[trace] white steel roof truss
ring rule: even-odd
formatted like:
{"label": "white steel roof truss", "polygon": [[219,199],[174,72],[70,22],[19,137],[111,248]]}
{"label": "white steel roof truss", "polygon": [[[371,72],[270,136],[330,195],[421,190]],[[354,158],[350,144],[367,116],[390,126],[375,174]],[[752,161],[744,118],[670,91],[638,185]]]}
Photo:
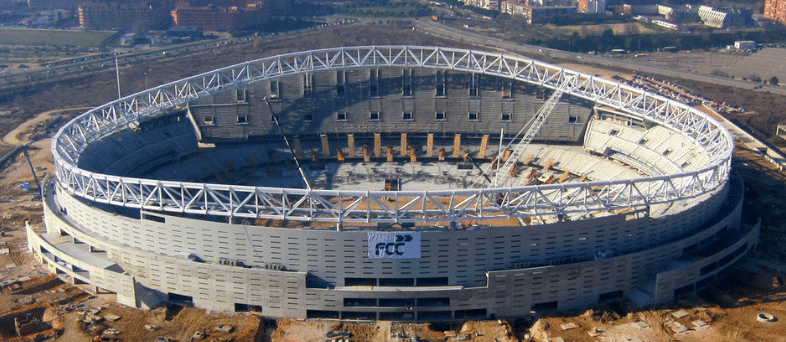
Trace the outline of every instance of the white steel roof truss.
{"label": "white steel roof truss", "polygon": [[[454,220],[459,217],[470,216],[475,216],[471,214],[476,212],[474,204],[482,198],[479,194],[474,194],[457,203],[453,206],[453,210],[450,211],[451,219]],[[451,201],[455,203],[456,194],[454,193],[451,197]],[[466,213],[469,215],[464,215]]]}
{"label": "white steel roof truss", "polygon": [[222,190],[214,189],[210,187],[206,187],[205,190],[206,197],[205,205],[215,204],[219,205],[223,209],[222,212],[231,212],[231,210],[228,206],[227,200],[229,199],[227,195],[223,194]]}
{"label": "white steel roof truss", "polygon": [[134,205],[138,205],[142,202],[142,198],[143,194],[141,191],[141,183],[132,183],[124,181],[121,181],[122,184],[125,201]]}
{"label": "white steel roof truss", "polygon": [[104,185],[108,191],[109,194],[107,198],[108,202],[118,202],[116,201],[123,202],[123,188],[120,182],[116,180],[111,180],[107,178]]}
{"label": "white steel roof truss", "polygon": [[[425,196],[429,201],[429,203],[435,206],[439,212],[443,213],[447,213],[449,210],[449,208],[445,207],[435,196],[434,194],[431,194],[427,192]],[[424,202],[424,206],[426,205]]]}
{"label": "white steel roof truss", "polygon": [[[473,217],[498,217],[498,213],[517,216],[532,215],[527,208],[546,214],[551,210],[555,212],[586,212],[590,206],[612,207],[614,203],[628,205],[659,202],[694,196],[713,189],[722,184],[728,172],[731,143],[725,130],[684,105],[616,83],[576,73],[582,80],[570,80],[572,74],[556,67],[518,57],[458,49],[384,46],[311,51],[247,62],[161,86],[90,111],[58,131],[58,143],[51,149],[56,158],[56,172],[65,190],[94,197],[96,201],[135,207],[149,207],[172,211],[284,218],[297,212],[299,220],[333,221],[351,217],[363,217],[366,221],[426,219]],[[267,188],[256,188],[252,191],[239,187],[217,187],[213,185],[168,183],[164,188],[152,181],[118,178],[112,179],[73,168],[67,164],[74,163],[88,143],[102,137],[125,124],[206,95],[243,86],[250,82],[288,74],[324,69],[350,68],[358,66],[422,66],[487,73],[555,88],[564,82],[579,84],[570,94],[637,112],[649,120],[669,126],[689,136],[702,146],[713,165],[689,174],[667,176],[663,179],[642,179],[626,180],[612,190],[606,186],[600,191],[591,190],[597,183],[566,185],[558,190],[554,189],[523,187],[513,199],[509,190],[504,190],[503,201],[500,205],[494,199],[500,191],[471,196],[456,204],[456,193],[426,192],[405,203],[398,203],[398,195],[394,196],[396,204],[393,208],[380,199],[380,194],[355,197],[347,208],[336,207],[317,191],[308,195],[300,194],[295,204],[287,211],[288,195],[280,190],[281,201],[274,198]],[[450,197],[450,206],[443,205],[439,198]],[[372,200],[382,209],[370,210]],[[338,194],[339,203],[343,205],[346,195]],[[357,209],[364,201],[367,205],[365,209]],[[217,204],[225,210],[214,210]],[[249,215],[240,208],[249,208]],[[262,212],[271,212],[279,215],[267,215]],[[197,193],[192,195],[192,186]]]}
{"label": "white steel roof truss", "polygon": [[[346,207],[342,209],[343,211],[342,216],[345,218],[350,216],[359,205],[363,204],[367,200],[367,196],[365,195],[361,195],[359,196],[355,196],[351,201]],[[343,197],[341,201],[341,202],[343,206]]]}
{"label": "white steel roof truss", "polygon": [[255,193],[253,192],[243,192],[242,195],[243,195],[242,200],[240,195],[238,195],[238,189],[232,189],[232,196],[236,199],[234,207],[231,214],[236,215],[239,211],[248,207],[248,204],[251,200],[256,198]]}
{"label": "white steel roof truss", "polygon": [[[160,209],[160,188],[157,186],[151,186],[150,184],[140,183],[141,193],[144,197],[141,203],[142,208]],[[147,195],[143,194],[147,193]]]}
{"label": "white steel roof truss", "polygon": [[262,69],[261,71],[254,63],[249,63],[247,67],[248,79],[249,82],[252,82],[264,79],[266,76],[262,70],[264,70],[264,63],[261,63]]}
{"label": "white steel roof truss", "polygon": [[587,190],[583,188],[562,188],[564,205],[567,208],[576,205],[579,201],[579,199],[585,200],[587,196],[580,196]]}
{"label": "white steel roof truss", "polygon": [[110,182],[108,179],[92,178],[95,180],[96,186],[97,191],[101,194],[101,197],[106,199],[110,201],[114,199],[114,193],[112,187],[110,187]]}
{"label": "white steel roof truss", "polygon": [[410,200],[402,204],[400,207],[401,210],[408,212],[413,208],[417,208],[417,204],[421,204],[421,208],[423,207],[423,203],[425,203],[423,195],[418,195],[416,196],[411,196],[414,197]]}
{"label": "white steel roof truss", "polygon": [[430,50],[426,56],[422,58],[422,63],[427,66],[432,67],[438,67],[440,63],[439,62],[439,56],[441,55],[441,51],[437,49],[434,50],[431,51]]}
{"label": "white steel roof truss", "polygon": [[[285,196],[285,199],[287,199],[288,206],[284,208],[286,209],[284,215],[285,218],[292,218],[294,213],[304,210],[300,207],[305,203],[310,202],[306,195],[302,195],[293,203],[289,200],[288,196]],[[310,206],[305,209],[305,210],[309,210]]]}

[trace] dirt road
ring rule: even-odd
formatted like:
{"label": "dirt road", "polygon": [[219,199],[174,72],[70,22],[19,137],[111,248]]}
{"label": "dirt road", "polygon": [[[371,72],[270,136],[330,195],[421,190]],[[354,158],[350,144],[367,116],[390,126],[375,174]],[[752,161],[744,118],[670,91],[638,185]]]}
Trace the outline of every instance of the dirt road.
{"label": "dirt road", "polygon": [[[2,138],[2,143],[12,146],[17,146],[29,142],[30,135],[35,129],[35,128],[48,120],[53,120],[58,116],[62,115],[62,113],[67,112],[87,110],[93,107],[79,107],[77,108],[56,109],[43,112],[26,121],[12,130]],[[25,137],[21,137],[24,133]]]}

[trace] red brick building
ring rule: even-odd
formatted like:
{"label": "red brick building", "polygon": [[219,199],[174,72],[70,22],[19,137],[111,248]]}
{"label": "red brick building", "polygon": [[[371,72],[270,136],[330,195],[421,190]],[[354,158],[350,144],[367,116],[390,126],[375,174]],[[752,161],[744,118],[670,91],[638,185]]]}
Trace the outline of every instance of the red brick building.
{"label": "red brick building", "polygon": [[87,3],[80,5],[78,10],[80,23],[80,26],[85,29],[123,29],[127,30],[142,26],[143,29],[154,27],[158,27],[170,20],[167,9],[161,4],[156,2],[122,3],[111,2],[113,3]]}
{"label": "red brick building", "polygon": [[200,28],[206,31],[227,31],[235,29],[241,29],[248,26],[263,23],[274,17],[284,16],[287,14],[288,2],[284,0],[253,1],[245,6],[236,6],[222,7],[213,5],[198,7],[180,6],[171,12],[176,27],[187,27]]}
{"label": "red brick building", "polygon": [[766,0],[764,10],[763,16],[778,22],[786,23],[786,0]]}
{"label": "red brick building", "polygon": [[233,7],[226,8],[214,6],[207,6],[203,7],[191,7],[177,8],[171,12],[175,25],[179,27],[187,27],[200,28],[207,31],[226,31],[248,25],[253,17],[253,13]]}

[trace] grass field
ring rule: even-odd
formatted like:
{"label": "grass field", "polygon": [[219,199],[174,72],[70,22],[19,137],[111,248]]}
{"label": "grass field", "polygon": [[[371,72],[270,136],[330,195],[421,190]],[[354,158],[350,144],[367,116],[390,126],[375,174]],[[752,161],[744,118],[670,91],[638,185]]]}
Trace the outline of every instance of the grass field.
{"label": "grass field", "polygon": [[67,30],[26,29],[12,28],[0,28],[0,44],[17,45],[50,45],[90,47],[97,47],[102,42],[116,33],[115,31],[89,31]]}

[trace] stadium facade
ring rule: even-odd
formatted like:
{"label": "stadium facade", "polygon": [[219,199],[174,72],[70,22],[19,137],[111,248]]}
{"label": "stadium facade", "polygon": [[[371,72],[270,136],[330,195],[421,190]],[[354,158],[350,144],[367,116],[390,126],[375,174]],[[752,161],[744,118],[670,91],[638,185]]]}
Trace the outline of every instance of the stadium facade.
{"label": "stadium facade", "polygon": [[[665,302],[707,286],[756,245],[760,226],[741,224],[743,185],[730,173],[733,139],[718,122],[686,105],[640,89],[517,56],[450,48],[403,46],[373,46],[305,51],[242,63],[143,91],[84,113],[59,130],[51,145],[57,172],[44,185],[45,235],[28,230],[29,245],[36,258],[66,279],[116,293],[119,303],[147,308],[168,302],[226,311],[260,311],[268,317],[409,320],[427,321],[520,316],[540,311],[577,309],[627,299],[639,305]],[[512,169],[499,169],[495,159],[536,114],[559,88],[565,92]],[[504,172],[503,182],[491,188],[482,178]]]}

